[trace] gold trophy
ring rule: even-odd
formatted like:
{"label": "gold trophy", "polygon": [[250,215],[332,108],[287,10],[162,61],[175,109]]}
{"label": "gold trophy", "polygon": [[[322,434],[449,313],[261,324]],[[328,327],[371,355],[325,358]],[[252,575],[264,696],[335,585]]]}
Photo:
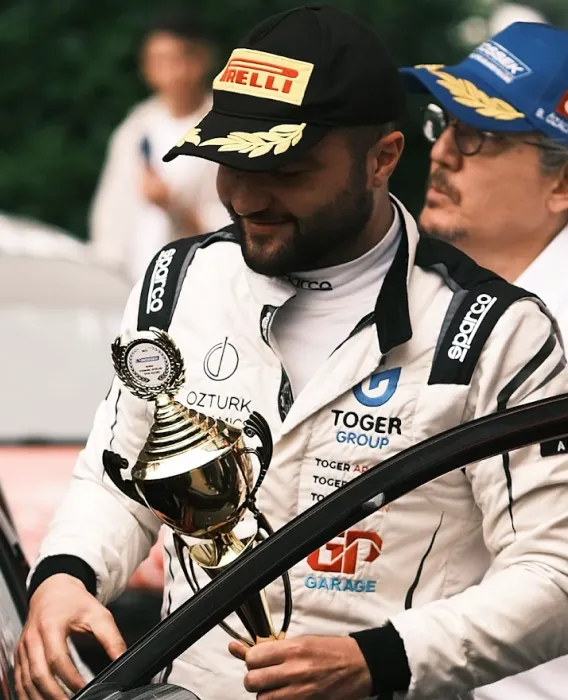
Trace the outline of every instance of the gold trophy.
{"label": "gold trophy", "polygon": [[[179,350],[169,334],[156,327],[127,339],[119,336],[112,345],[112,356],[116,373],[126,387],[137,397],[154,402],[154,422],[129,479],[123,479],[122,471],[130,467],[125,459],[108,449],[103,454],[103,466],[114,484],[126,495],[149,508],[160,520],[173,529],[176,552],[186,578],[194,593],[200,589],[195,567],[201,568],[212,579],[272,533],[270,525],[256,505],[255,496],[267,472],[272,456],[272,441],[269,426],[259,413],[252,413],[242,429],[190,409],[173,399],[185,380],[184,363]],[[249,645],[285,636],[291,617],[291,590],[289,578],[286,573],[283,577],[285,600],[283,622],[280,631],[275,631],[264,591],[252,597],[236,611],[251,638],[244,637],[224,622],[220,624],[230,635]],[[254,533],[239,539],[234,529],[248,514],[254,516]],[[255,456],[261,465],[258,480],[254,483],[251,456]],[[261,445],[254,448],[245,446],[243,434],[250,438],[257,438]],[[187,545],[182,536],[189,536],[205,540],[200,544]]]}

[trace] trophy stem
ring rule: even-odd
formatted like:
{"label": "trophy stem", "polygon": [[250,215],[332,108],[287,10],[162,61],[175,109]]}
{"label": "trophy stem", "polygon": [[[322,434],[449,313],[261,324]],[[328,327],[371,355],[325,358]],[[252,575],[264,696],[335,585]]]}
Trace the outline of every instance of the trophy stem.
{"label": "trophy stem", "polygon": [[274,629],[266,598],[265,592],[261,591],[249,599],[241,608],[243,614],[250,623],[251,630],[247,629],[253,638],[255,644],[265,641],[276,640],[278,637]]}
{"label": "trophy stem", "polygon": [[[274,628],[269,610],[265,592],[263,590],[252,596],[248,601],[241,606],[239,615],[242,621],[255,643],[277,639],[277,635]],[[241,555],[248,545],[235,535],[233,531],[228,531],[230,532],[221,534],[219,538],[225,547],[227,547],[237,556]],[[217,546],[217,553],[222,557],[223,546]],[[208,573],[211,576],[210,570]]]}
{"label": "trophy stem", "polygon": [[[235,555],[239,555],[246,550],[246,545],[236,536],[232,530],[228,532],[220,534],[219,538],[225,547],[228,547]],[[221,548],[217,547],[217,551],[220,551]]]}
{"label": "trophy stem", "polygon": [[[211,542],[189,546],[189,556],[191,565],[196,564],[212,579],[216,577],[257,541],[258,533],[244,541],[237,537],[232,530],[218,535]],[[279,639],[279,635],[275,631],[264,590],[250,597],[236,612],[254,644],[264,641]],[[251,645],[250,641],[231,630],[229,633],[235,636],[248,645]],[[178,551],[178,556],[181,560],[182,556]]]}

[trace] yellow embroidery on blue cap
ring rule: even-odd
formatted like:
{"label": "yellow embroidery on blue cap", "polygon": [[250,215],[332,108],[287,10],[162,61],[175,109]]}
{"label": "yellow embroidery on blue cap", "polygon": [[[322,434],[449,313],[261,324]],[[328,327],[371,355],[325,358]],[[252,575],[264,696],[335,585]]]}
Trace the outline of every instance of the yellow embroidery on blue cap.
{"label": "yellow embroidery on blue cap", "polygon": [[509,121],[524,118],[525,114],[517,110],[514,106],[499,98],[489,96],[470,81],[462,78],[458,78],[439,69],[445,66],[435,64],[422,64],[415,67],[427,70],[438,77],[438,84],[448,90],[457,103],[472,109],[482,116],[498,120]]}
{"label": "yellow embroidery on blue cap", "polygon": [[176,147],[180,147],[186,143],[190,143],[194,145],[199,146],[201,139],[199,135],[201,128],[192,127],[175,145]]}
{"label": "yellow embroidery on blue cap", "polygon": [[414,68],[419,69],[424,69],[432,71],[438,70],[445,67],[445,64],[419,64],[414,66]]}
{"label": "yellow embroidery on blue cap", "polygon": [[292,147],[298,144],[302,137],[306,124],[285,124],[272,127],[269,131],[249,132],[234,131],[223,137],[212,138],[199,144],[200,147],[207,146],[218,146],[218,151],[235,151],[242,154],[248,154],[249,158],[261,157],[273,151],[274,155],[282,154]]}

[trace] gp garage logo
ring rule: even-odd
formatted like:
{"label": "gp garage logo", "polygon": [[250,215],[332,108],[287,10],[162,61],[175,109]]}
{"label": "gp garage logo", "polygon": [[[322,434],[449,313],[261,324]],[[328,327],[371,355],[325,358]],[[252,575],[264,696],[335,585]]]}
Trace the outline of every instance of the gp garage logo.
{"label": "gp garage logo", "polygon": [[308,556],[306,561],[312,570],[320,575],[309,575],[305,578],[304,585],[308,588],[340,591],[375,592],[376,580],[372,579],[358,579],[348,578],[355,574],[359,565],[364,562],[372,563],[381,555],[382,539],[376,532],[360,530],[348,530]]}
{"label": "gp garage logo", "polygon": [[224,381],[233,375],[237,370],[239,363],[239,357],[235,346],[229,342],[227,336],[223,341],[213,346],[206,355],[204,360],[203,367],[206,376],[215,381]]}
{"label": "gp garage logo", "polygon": [[378,407],[388,402],[394,394],[397,388],[401,372],[401,368],[399,367],[372,374],[368,380],[357,385],[353,390],[356,399],[363,405],[370,407]]}
{"label": "gp garage logo", "polygon": [[314,571],[332,573],[355,574],[359,558],[361,555],[364,562],[372,562],[377,559],[380,554],[383,542],[377,532],[356,530],[349,530],[340,534],[336,540],[328,543],[308,556],[307,562]]}

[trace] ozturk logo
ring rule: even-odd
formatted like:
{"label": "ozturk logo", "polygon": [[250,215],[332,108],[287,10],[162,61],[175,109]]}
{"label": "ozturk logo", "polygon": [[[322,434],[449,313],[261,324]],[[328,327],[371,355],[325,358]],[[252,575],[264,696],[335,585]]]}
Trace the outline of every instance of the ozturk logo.
{"label": "ozturk logo", "polygon": [[372,374],[369,379],[368,387],[365,387],[363,382],[353,388],[353,392],[357,400],[362,404],[368,407],[378,407],[388,402],[394,394],[397,388],[401,372],[401,368],[399,367]]}
{"label": "ozturk logo", "polygon": [[155,264],[150,283],[146,306],[146,314],[159,312],[163,307],[163,298],[170,265],[176,251],[174,247],[166,250],[161,251]]}
{"label": "ozturk logo", "polygon": [[210,349],[205,358],[203,366],[205,374],[211,379],[215,381],[223,381],[234,375],[239,363],[239,357],[236,348],[230,343],[226,337],[223,342],[217,344]]}
{"label": "ozturk logo", "polygon": [[321,576],[307,575],[303,583],[307,588],[314,589],[337,591],[352,591],[360,593],[375,592],[376,588],[376,579],[354,579],[345,577],[356,573],[357,567],[360,562],[372,563],[380,556],[382,547],[382,539],[376,532],[357,530],[348,530],[311,554],[307,558],[307,563],[313,571],[323,574],[337,574],[333,576]]}

